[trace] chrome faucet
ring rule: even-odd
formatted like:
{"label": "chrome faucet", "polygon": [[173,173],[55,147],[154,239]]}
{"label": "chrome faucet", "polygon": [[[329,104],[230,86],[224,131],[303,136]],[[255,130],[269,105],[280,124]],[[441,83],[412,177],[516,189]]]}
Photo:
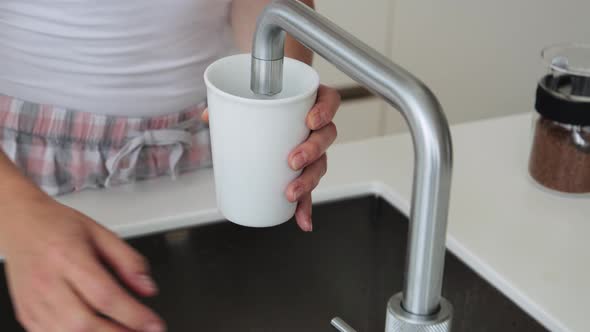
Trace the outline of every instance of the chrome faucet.
{"label": "chrome faucet", "polygon": [[[429,89],[414,76],[339,27],[297,0],[276,0],[269,4],[258,19],[256,32],[253,40],[251,88],[255,94],[273,95],[281,92],[285,36],[287,32],[304,45],[329,61],[342,71],[387,101],[401,112],[409,126],[413,140],[415,155],[415,164],[404,289],[389,300],[386,312],[386,323],[385,332],[442,332],[451,330],[452,305],[441,296],[445,251],[445,243],[452,168],[452,144],[447,120],[437,99]],[[338,317],[331,322],[333,326],[343,332],[354,332],[351,328]]]}

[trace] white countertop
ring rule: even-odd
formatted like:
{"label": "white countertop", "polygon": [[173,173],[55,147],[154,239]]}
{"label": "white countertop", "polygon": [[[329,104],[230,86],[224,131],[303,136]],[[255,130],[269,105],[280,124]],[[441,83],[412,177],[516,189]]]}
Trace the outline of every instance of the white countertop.
{"label": "white countertop", "polygon": [[[528,177],[527,164],[529,151],[530,115],[518,115],[453,126],[455,164],[453,181],[447,246],[456,255],[552,331],[583,332],[588,330],[587,301],[590,297],[590,203],[589,197],[568,197],[543,190]],[[131,236],[220,220],[221,216],[216,208],[212,171],[209,169],[182,176],[175,182],[167,177],[108,190],[88,191],[61,197],[60,201],[82,211],[123,236]],[[410,137],[406,134],[333,146],[329,154],[329,171],[314,195],[315,203],[372,193],[378,194],[407,214],[409,207],[413,167],[413,152]]]}

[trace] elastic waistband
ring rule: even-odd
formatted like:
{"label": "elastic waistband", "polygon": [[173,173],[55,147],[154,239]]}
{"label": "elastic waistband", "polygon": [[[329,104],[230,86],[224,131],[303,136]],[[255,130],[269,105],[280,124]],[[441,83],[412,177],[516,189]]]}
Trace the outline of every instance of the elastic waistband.
{"label": "elastic waistband", "polygon": [[[194,118],[200,121],[200,116],[206,106],[204,102],[176,113],[152,117],[131,117],[96,114],[71,110],[56,106],[33,103],[0,94],[0,128],[17,132],[21,134],[27,134],[61,142],[77,142],[87,144],[109,145],[113,147],[122,146],[128,137],[144,131],[170,128]],[[188,128],[187,131],[197,131],[201,125],[196,121],[197,125],[193,128]]]}

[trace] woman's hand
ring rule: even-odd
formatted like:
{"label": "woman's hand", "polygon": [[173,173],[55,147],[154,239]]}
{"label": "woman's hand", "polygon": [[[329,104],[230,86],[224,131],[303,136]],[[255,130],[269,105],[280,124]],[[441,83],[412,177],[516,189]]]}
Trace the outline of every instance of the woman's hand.
{"label": "woman's hand", "polygon": [[332,121],[340,105],[340,96],[336,90],[327,86],[321,85],[318,91],[317,102],[307,115],[306,124],[312,131],[308,139],[292,151],[288,158],[290,167],[294,170],[304,170],[299,177],[289,184],[286,190],[286,195],[290,202],[298,202],[298,206],[295,214],[298,225],[304,231],[311,232],[313,228],[311,215],[312,209],[311,193],[319,183],[321,178],[324,176],[327,170],[327,158],[326,151],[330,145],[334,142],[337,136],[337,130],[335,125]]}
{"label": "woman's hand", "polygon": [[156,314],[129,295],[103,265],[108,265],[127,286],[140,295],[151,296],[157,294],[157,289],[149,274],[147,263],[140,255],[115,235],[86,216],[47,197],[27,201],[19,199],[16,204],[2,206],[2,212],[5,217],[1,222],[0,241],[2,252],[6,257],[6,272],[17,318],[28,331],[38,332],[89,331],[136,331],[157,332],[165,330],[164,323]]}
{"label": "woman's hand", "polygon": [[[340,96],[335,89],[323,85],[319,86],[317,102],[307,115],[306,124],[312,131],[308,139],[292,151],[288,158],[290,167],[294,170],[304,170],[300,176],[288,185],[285,193],[288,200],[292,202],[298,202],[298,206],[295,214],[298,225],[304,231],[312,232],[311,210],[312,212],[311,192],[316,187],[327,170],[327,161],[326,150],[335,140],[337,136],[336,126],[332,121],[340,105]],[[202,115],[204,121],[208,122],[208,112],[204,111]]]}

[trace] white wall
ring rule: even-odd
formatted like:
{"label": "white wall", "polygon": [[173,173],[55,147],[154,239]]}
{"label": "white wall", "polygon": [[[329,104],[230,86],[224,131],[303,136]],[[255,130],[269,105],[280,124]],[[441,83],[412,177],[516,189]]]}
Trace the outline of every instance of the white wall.
{"label": "white wall", "polygon": [[[536,82],[546,70],[538,55],[545,45],[567,41],[581,41],[590,42],[590,0],[497,0],[493,1],[471,0],[317,0],[317,10],[414,73],[428,84],[438,96],[451,122],[456,123],[520,112],[533,111],[534,94]],[[339,129],[339,142],[380,135],[406,129],[405,124],[397,112],[393,112],[383,103],[376,99],[344,105],[335,119]],[[353,82],[326,62],[318,58],[316,65],[324,83],[332,85],[345,85]]]}
{"label": "white wall", "polygon": [[[317,10],[342,27],[386,55],[391,51],[391,16],[393,3],[389,0],[366,0],[362,1],[340,0],[316,0]],[[384,129],[384,119],[382,103],[376,99],[370,99],[343,104],[335,119],[339,134],[337,143],[380,135]],[[319,71],[322,83],[337,87],[354,84],[354,81],[335,69],[330,63],[319,57],[314,58],[314,67]]]}
{"label": "white wall", "polygon": [[[590,0],[499,0],[493,1],[471,0],[396,0],[393,9],[393,31],[392,58],[425,81],[438,96],[451,122],[455,123],[519,112],[533,111],[535,84],[545,72],[545,67],[540,58],[540,51],[544,46],[558,42],[573,41],[590,42]],[[388,112],[387,133],[404,128],[399,117]]]}

